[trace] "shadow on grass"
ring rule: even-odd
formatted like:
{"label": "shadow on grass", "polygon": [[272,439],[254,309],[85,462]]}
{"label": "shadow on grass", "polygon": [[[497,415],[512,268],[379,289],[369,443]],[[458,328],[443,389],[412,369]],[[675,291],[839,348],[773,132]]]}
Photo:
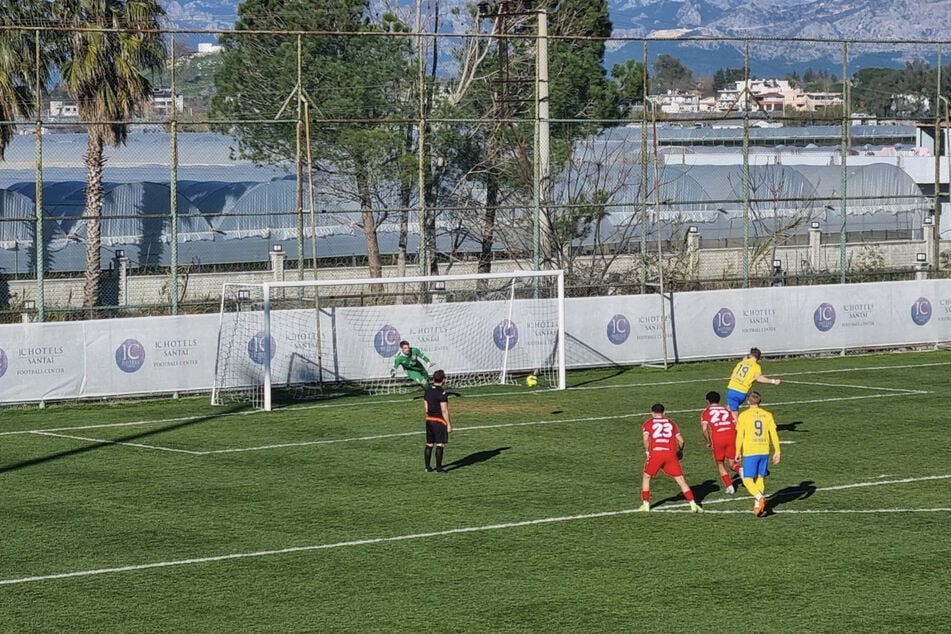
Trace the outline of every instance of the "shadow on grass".
{"label": "shadow on grass", "polygon": [[459,459],[451,462],[444,465],[444,470],[449,471],[464,468],[483,462],[500,455],[502,451],[510,449],[512,447],[501,447],[496,449],[476,452]]}
{"label": "shadow on grass", "polygon": [[783,424],[778,424],[776,428],[780,432],[808,432],[808,430],[797,429],[799,425],[803,425],[805,423],[802,421],[794,421],[789,423]]}
{"label": "shadow on grass", "polygon": [[[698,504],[702,504],[703,500],[712,493],[717,491],[721,488],[716,480],[709,479],[699,484],[691,486],[695,500]],[[676,495],[671,496],[652,503],[652,507],[656,507],[666,503],[687,501],[681,492]]]}
{"label": "shadow on grass", "polygon": [[249,409],[245,405],[224,409],[219,413],[199,417],[132,434],[106,441],[97,441],[85,446],[23,461],[0,467],[0,473],[10,472],[78,455],[123,443],[129,443],[160,434],[204,423],[240,411]]}
{"label": "shadow on grass", "polygon": [[776,507],[799,500],[804,500],[810,497],[816,492],[817,488],[814,481],[809,480],[800,482],[800,484],[784,488],[777,491],[768,497],[767,514],[772,513]]}

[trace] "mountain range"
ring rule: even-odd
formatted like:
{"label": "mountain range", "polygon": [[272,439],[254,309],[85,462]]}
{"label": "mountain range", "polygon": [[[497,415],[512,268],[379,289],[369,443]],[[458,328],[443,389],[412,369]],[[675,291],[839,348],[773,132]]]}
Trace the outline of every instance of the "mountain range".
{"label": "mountain range", "polygon": [[[765,38],[750,44],[751,69],[756,75],[781,74],[810,68],[842,74],[843,44],[825,44],[820,40],[850,40],[848,51],[848,72],[870,66],[894,67],[919,58],[934,64],[937,57],[937,45],[910,44],[914,42],[947,40],[951,24],[951,2],[947,0],[608,0],[614,38],[661,38],[647,47],[650,60],[663,52],[676,57],[697,76],[709,76],[715,69],[743,67],[744,47],[743,37]],[[238,0],[183,0],[163,2],[173,28],[201,30],[231,30],[237,18]],[[642,41],[621,40],[610,41],[606,58],[607,67],[631,58],[642,59]],[[452,8],[472,4],[474,0],[438,0],[443,22],[453,28]],[[387,4],[400,4],[412,24],[416,0],[388,0]],[[197,34],[190,36],[195,42],[214,40],[213,34]],[[737,38],[716,43],[709,38]],[[889,44],[869,43],[883,40]],[[371,0],[381,5],[385,0]]]}

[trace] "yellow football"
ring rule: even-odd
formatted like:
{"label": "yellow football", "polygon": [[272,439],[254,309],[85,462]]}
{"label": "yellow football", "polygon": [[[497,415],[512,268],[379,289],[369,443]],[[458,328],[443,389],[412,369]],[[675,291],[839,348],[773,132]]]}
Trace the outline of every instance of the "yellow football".
{"label": "yellow football", "polygon": [[525,385],[528,387],[536,387],[538,384],[538,378],[533,374],[527,376],[525,380]]}

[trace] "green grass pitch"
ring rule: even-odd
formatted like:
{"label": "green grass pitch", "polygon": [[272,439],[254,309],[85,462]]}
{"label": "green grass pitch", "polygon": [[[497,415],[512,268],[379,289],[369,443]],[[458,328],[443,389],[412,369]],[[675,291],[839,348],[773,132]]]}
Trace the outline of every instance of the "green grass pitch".
{"label": "green grass pitch", "polygon": [[[267,413],[211,407],[205,398],[7,408],[0,413],[0,632],[833,632],[948,631],[951,589],[951,435],[948,428],[951,351],[818,358],[764,359],[764,372],[784,379],[782,386],[758,386],[779,425],[784,457],[766,482],[772,512],[757,519],[745,489],[726,495],[700,433],[699,416],[707,390],[724,391],[732,361],[569,373],[563,393],[511,386],[464,390],[450,401],[455,430],[446,451],[447,475],[423,471],[422,401],[414,396],[346,397],[289,406]],[[653,480],[653,513],[637,514],[642,463],[640,428],[654,402],[663,402],[686,436],[685,474],[707,513],[689,514],[674,482],[661,474]]]}

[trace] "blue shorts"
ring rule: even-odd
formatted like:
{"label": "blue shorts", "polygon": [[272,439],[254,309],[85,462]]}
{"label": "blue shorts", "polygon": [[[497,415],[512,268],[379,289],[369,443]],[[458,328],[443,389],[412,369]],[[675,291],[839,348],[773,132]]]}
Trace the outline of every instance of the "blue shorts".
{"label": "blue shorts", "polygon": [[727,406],[732,411],[738,411],[740,407],[747,398],[747,393],[746,393],[731,389],[727,389],[726,393],[727,399]]}
{"label": "blue shorts", "polygon": [[742,474],[744,478],[751,478],[764,477],[768,476],[769,455],[765,454],[761,455],[756,455],[744,456],[742,462]]}

